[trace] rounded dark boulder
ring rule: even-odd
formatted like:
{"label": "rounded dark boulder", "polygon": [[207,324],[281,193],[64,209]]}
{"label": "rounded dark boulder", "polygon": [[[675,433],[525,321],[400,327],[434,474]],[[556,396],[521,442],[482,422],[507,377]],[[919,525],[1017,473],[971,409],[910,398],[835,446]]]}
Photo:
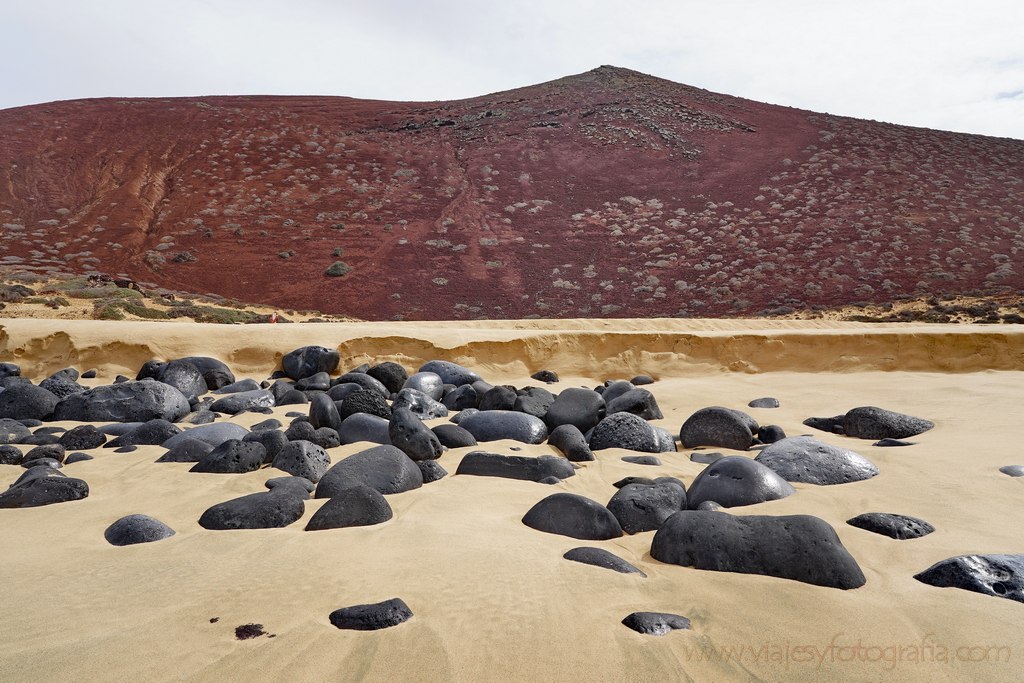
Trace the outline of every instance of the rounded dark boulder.
{"label": "rounded dark boulder", "polygon": [[254,442],[246,442],[235,439],[230,439],[217,446],[190,469],[190,472],[231,474],[236,473],[245,473],[259,469],[263,465],[266,455],[266,451],[262,444]]}
{"label": "rounded dark boulder", "polygon": [[585,433],[591,429],[605,416],[606,410],[605,401],[601,394],[589,389],[571,387],[560,392],[548,409],[544,419],[548,429],[552,430],[563,424],[571,424],[577,427],[581,432]]}
{"label": "rounded dark boulder", "polygon": [[330,468],[318,483],[315,498],[329,498],[336,495],[345,488],[355,483],[365,484],[385,495],[399,493],[421,487],[423,483],[422,473],[415,463],[399,449],[390,445],[381,445],[352,455],[343,459]]}
{"label": "rounded dark boulder", "polygon": [[331,397],[326,394],[322,393],[314,396],[310,402],[309,422],[314,428],[327,427],[336,430],[340,428],[342,420],[334,401]]}
{"label": "rounded dark boulder", "polygon": [[584,540],[605,540],[622,536],[621,526],[613,514],[605,507],[586,497],[569,493],[555,493],[541,500],[528,511],[522,520],[525,525],[537,530]]}
{"label": "rounded dark boulder", "polygon": [[[58,403],[58,397],[45,389],[26,382],[19,382],[10,385],[0,393],[0,418],[8,418],[16,420],[31,419],[46,420],[53,414]],[[68,396],[76,396],[82,394],[75,393]]]}
{"label": "rounded dark boulder", "polygon": [[756,421],[745,413],[724,407],[714,406],[698,410],[683,423],[679,433],[680,441],[685,448],[692,448],[698,446],[712,446],[744,451],[752,445],[753,435],[757,430]]}
{"label": "rounded dark boulder", "polygon": [[399,448],[410,458],[415,461],[436,459],[443,453],[443,449],[436,435],[413,412],[406,408],[400,408],[393,411],[389,424],[389,437],[392,445]]}
{"label": "rounded dark boulder", "polygon": [[331,373],[336,369],[340,361],[340,353],[322,346],[311,345],[298,348],[286,354],[282,359],[282,368],[285,374],[293,380],[299,380],[313,375],[319,372]]}
{"label": "rounded dark boulder", "polygon": [[8,490],[0,494],[0,508],[20,508],[41,506],[83,499],[89,495],[89,486],[84,480],[64,476],[52,468],[43,466],[34,466],[26,471]]}
{"label": "rounded dark boulder", "polygon": [[452,362],[440,360],[431,360],[422,365],[417,372],[431,372],[439,375],[444,383],[456,386],[460,386],[473,383],[481,380],[480,376],[471,370],[463,366]]}
{"label": "rounded dark boulder", "polygon": [[344,419],[338,432],[341,443],[346,444],[361,442],[368,442],[382,444],[390,444],[389,429],[389,420],[375,415],[359,412],[348,416]]}
{"label": "rounded dark boulder", "polygon": [[605,398],[607,415],[623,412],[634,414],[646,420],[662,419],[663,415],[653,394],[648,390],[637,388],[626,392],[610,400]]}
{"label": "rounded dark boulder", "polygon": [[460,421],[459,425],[467,430],[480,442],[508,439],[530,444],[536,444],[543,443],[548,435],[548,431],[543,420],[533,416],[513,411],[490,410],[477,412]]}
{"label": "rounded dark boulder", "polygon": [[718,511],[685,510],[670,517],[655,534],[651,548],[651,556],[662,562],[701,569],[773,576],[832,588],[849,589],[861,587],[866,580],[858,564],[842,544],[834,529],[824,520],[808,515],[764,516],[741,516]]}
{"label": "rounded dark boulder", "polygon": [[651,484],[633,483],[620,488],[609,501],[607,507],[617,519],[624,532],[631,534],[658,529],[670,517],[677,512],[686,509],[687,501],[685,487],[671,481]]}
{"label": "rounded dark boulder", "polygon": [[876,513],[864,513],[848,520],[849,525],[898,540],[903,540],[919,538],[931,533],[936,529],[930,523],[915,517],[890,513]]}
{"label": "rounded dark boulder", "polygon": [[459,426],[454,424],[444,424],[433,427],[432,430],[442,446],[449,448],[471,447],[477,445],[477,441],[470,432]]}
{"label": "rounded dark boulder", "polygon": [[93,425],[79,425],[63,433],[59,438],[59,443],[68,450],[89,450],[103,446],[106,441],[106,435],[101,432]]}
{"label": "rounded dark boulder", "polygon": [[327,471],[330,464],[330,457],[323,448],[311,442],[302,440],[289,441],[274,457],[272,461],[272,466],[294,476],[301,477],[313,482],[318,482]]}
{"label": "rounded dark boulder", "polygon": [[199,519],[199,525],[208,530],[221,530],[279,528],[287,526],[301,518],[304,513],[305,506],[302,497],[272,490],[244,496],[214,505],[206,510]]}
{"label": "rounded dark boulder", "polygon": [[386,361],[367,369],[366,373],[383,384],[390,394],[399,392],[408,378],[408,374],[404,367],[397,363]]}
{"label": "rounded dark boulder", "polygon": [[553,430],[548,438],[547,443],[561,452],[569,460],[573,462],[593,461],[595,458],[584,436],[576,426],[567,424],[558,427]]}
{"label": "rounded dark boulder", "polygon": [[53,411],[53,419],[83,422],[144,422],[154,419],[161,419],[174,423],[190,412],[189,402],[181,392],[169,385],[150,379],[137,380],[97,387],[67,396],[58,403]]}
{"label": "rounded dark boulder", "polygon": [[177,359],[162,365],[155,379],[176,388],[187,398],[193,398],[206,393],[208,389],[207,384],[200,370],[192,363],[183,359]]}
{"label": "rounded dark boulder", "polygon": [[196,463],[200,461],[214,449],[215,447],[201,440],[188,438],[177,442],[162,455],[156,462],[164,463],[167,462],[191,462]]}
{"label": "rounded dark boulder", "polygon": [[771,469],[784,479],[791,482],[799,482],[820,485],[834,485],[864,480],[876,476],[879,472],[878,468],[864,457],[850,450],[823,443],[811,437],[799,436],[780,440],[767,446],[756,456],[755,460]]}
{"label": "rounded dark boulder", "polygon": [[356,605],[336,610],[329,615],[330,623],[340,629],[346,629],[366,631],[383,629],[396,626],[410,619],[414,615],[406,603],[399,598],[393,598],[380,603]]}
{"label": "rounded dark boulder", "polygon": [[843,419],[843,428],[846,435],[857,438],[868,439],[881,439],[885,438],[902,439],[920,434],[933,428],[935,423],[927,420],[872,406],[853,408],[847,412]]}
{"label": "rounded dark boulder", "polygon": [[392,508],[382,494],[375,489],[363,484],[355,484],[342,490],[332,497],[313,515],[305,528],[306,531],[311,531],[380,524],[391,519],[393,515]]}
{"label": "rounded dark boulder", "polygon": [[117,520],[105,530],[104,537],[112,545],[121,546],[153,542],[167,538],[175,534],[174,530],[155,518],[141,514],[131,514]]}
{"label": "rounded dark boulder", "polygon": [[1024,602],[1024,554],[987,554],[983,555],[964,555],[948,558],[913,576],[919,581],[937,587],[952,587],[992,596]]}
{"label": "rounded dark boulder", "polygon": [[795,490],[792,485],[766,466],[744,456],[727,456],[715,460],[704,469],[692,482],[687,493],[688,506],[693,510],[704,501],[713,501],[727,508],[749,505],[783,498],[793,494]]}
{"label": "rounded dark boulder", "polygon": [[339,411],[339,415],[342,421],[352,415],[359,413],[364,413],[388,419],[391,417],[391,410],[382,394],[373,390],[365,388],[351,394],[343,400]]}
{"label": "rounded dark boulder", "polygon": [[689,629],[691,624],[690,619],[676,614],[652,612],[634,612],[623,619],[622,624],[639,633],[647,635],[662,636],[673,630],[684,630]]}
{"label": "rounded dark boulder", "polygon": [[611,448],[615,448],[652,453],[661,452],[661,445],[659,437],[654,428],[642,418],[626,411],[608,415],[594,427],[590,437],[589,445],[592,451],[596,451]]}

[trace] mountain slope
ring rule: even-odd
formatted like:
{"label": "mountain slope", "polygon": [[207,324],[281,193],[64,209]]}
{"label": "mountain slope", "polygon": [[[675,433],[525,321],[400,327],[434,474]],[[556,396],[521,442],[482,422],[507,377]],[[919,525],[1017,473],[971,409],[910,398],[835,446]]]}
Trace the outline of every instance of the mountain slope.
{"label": "mountain slope", "polygon": [[[314,309],[372,319],[755,315],[769,310],[890,301],[903,295],[1009,292],[1024,289],[1024,142],[881,124],[769,105],[721,95],[613,67],[602,67],[586,73],[516,90],[455,102],[403,103],[328,97],[223,97],[70,101],[0,111],[0,218],[3,228],[0,263],[24,263],[34,268],[122,274],[172,289],[215,294],[288,308]],[[322,274],[336,260],[352,268],[341,278]]]}

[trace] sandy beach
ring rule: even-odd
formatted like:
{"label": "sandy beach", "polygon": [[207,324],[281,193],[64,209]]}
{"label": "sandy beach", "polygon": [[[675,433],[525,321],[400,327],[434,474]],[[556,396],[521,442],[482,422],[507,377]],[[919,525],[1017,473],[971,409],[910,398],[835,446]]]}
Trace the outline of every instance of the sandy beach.
{"label": "sandy beach", "polygon": [[[313,532],[302,529],[324,500],[307,500],[301,521],[281,529],[210,531],[198,526],[199,515],[214,503],[263,490],[273,468],[237,475],[190,473],[188,463],[153,463],[164,449],[146,445],[129,454],[96,448],[95,459],[65,466],[64,473],[89,481],[88,499],[43,507],[0,510],[0,544],[4,582],[0,631],[0,679],[10,681],[226,681],[438,681],[1011,680],[1024,662],[1020,603],[961,590],[931,587],[912,577],[942,559],[968,553],[1024,553],[1024,481],[998,472],[1003,465],[1024,464],[1019,446],[1024,380],[1024,325],[876,325],[814,321],[710,320],[560,320],[247,325],[4,319],[0,323],[0,360],[17,363],[34,382],[66,366],[99,371],[92,384],[109,384],[118,373],[133,377],[147,359],[207,355],[226,361],[238,378],[266,379],[289,350],[317,343],[341,352],[340,372],[364,362],[396,361],[413,373],[426,359],[452,360],[473,369],[492,384],[535,385],[529,374],[547,368],[561,375],[550,391],[646,374],[665,417],[653,423],[677,435],[685,419],[700,407],[720,405],[744,410],[759,421],[855,450],[879,467],[878,477],[833,487],[795,483],[795,496],[729,511],[733,514],[812,514],[831,524],[868,579],[863,587],[845,591],[760,575],[708,571],[666,564],[650,557],[652,532],[587,542],[530,529],[520,521],[533,504],[557,490],[580,494],[606,504],[623,476],[675,476],[689,485],[705,466],[690,460],[691,448],[661,455],[661,467],[624,463],[628,450],[603,450],[572,477],[556,485],[454,474],[462,457],[471,450],[524,455],[559,454],[550,446],[501,441],[446,451],[438,461],[451,474],[425,487],[387,497],[395,517],[381,525]],[[869,404],[929,419],[936,425],[905,448],[878,448],[868,441],[819,432],[801,424],[806,417],[835,415]],[[338,607],[384,600],[401,596],[416,616],[396,627],[369,633],[333,628],[327,616]],[[849,526],[845,521],[863,512],[892,512],[923,518],[937,529],[923,538],[900,541]],[[177,532],[161,542],[115,548],[104,540],[104,528],[132,512],[155,516]],[[631,631],[620,622],[633,611],[671,612],[691,618],[692,627],[655,638]],[[602,547],[639,567],[646,578],[567,561],[561,555],[579,545]],[[272,636],[236,640],[235,626],[258,622]],[[332,463],[370,446],[364,443],[329,449]],[[0,489],[14,482],[23,469],[0,464]],[[750,399],[778,397],[778,409],[746,408]],[[269,416],[245,413],[228,419],[249,426]],[[283,423],[296,405],[272,409]]]}

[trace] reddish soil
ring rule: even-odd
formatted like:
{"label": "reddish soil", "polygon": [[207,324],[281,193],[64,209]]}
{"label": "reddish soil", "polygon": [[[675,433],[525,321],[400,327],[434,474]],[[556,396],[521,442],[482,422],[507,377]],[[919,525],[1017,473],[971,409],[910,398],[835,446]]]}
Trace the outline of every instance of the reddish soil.
{"label": "reddish soil", "polygon": [[[454,102],[404,103],[329,97],[222,97],[69,101],[0,111],[0,224],[0,264],[21,264],[36,270],[103,272],[178,290],[371,319],[675,316],[734,316],[947,294],[998,295],[1024,290],[1024,141],[942,132],[843,118],[728,97],[610,66],[519,90]],[[339,259],[352,268],[344,277],[327,277],[323,270]]]}

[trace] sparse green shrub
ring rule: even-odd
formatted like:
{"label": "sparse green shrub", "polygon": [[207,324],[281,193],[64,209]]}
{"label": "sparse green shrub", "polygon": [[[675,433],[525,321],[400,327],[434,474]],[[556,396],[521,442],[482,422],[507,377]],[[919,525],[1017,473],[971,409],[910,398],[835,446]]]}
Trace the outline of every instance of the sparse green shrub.
{"label": "sparse green shrub", "polygon": [[324,272],[325,275],[332,277],[339,277],[348,274],[352,269],[349,265],[342,261],[336,261],[327,268]]}

